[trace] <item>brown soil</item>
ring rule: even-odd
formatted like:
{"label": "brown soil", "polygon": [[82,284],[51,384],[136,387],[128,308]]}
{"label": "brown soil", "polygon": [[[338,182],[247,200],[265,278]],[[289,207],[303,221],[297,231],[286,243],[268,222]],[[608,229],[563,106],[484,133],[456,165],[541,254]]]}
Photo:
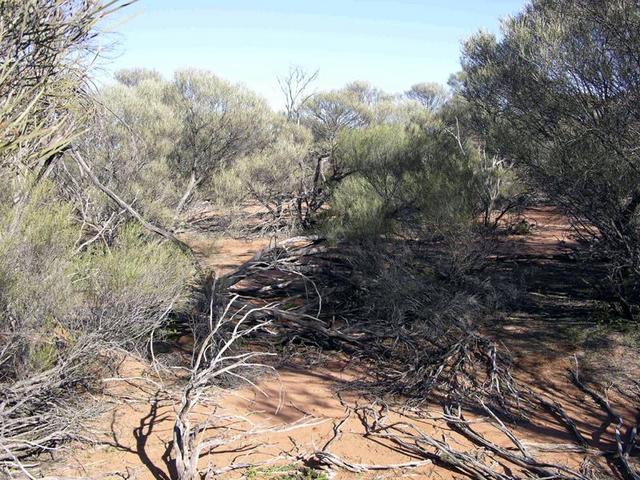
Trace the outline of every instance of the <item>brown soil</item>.
{"label": "brown soil", "polygon": [[239,265],[247,261],[259,251],[268,246],[275,239],[265,238],[251,238],[247,239],[237,238],[222,238],[219,236],[195,232],[181,234],[179,238],[189,244],[194,251],[203,268],[216,272],[220,275],[227,273]]}
{"label": "brown soil", "polygon": [[[345,410],[336,392],[342,383],[363,373],[350,368],[347,361],[342,360],[314,369],[281,369],[276,376],[264,378],[259,384],[260,389],[242,388],[225,395],[217,403],[216,415],[247,417],[246,421],[233,420],[221,423],[218,427],[224,435],[229,427],[247,432],[244,438],[202,458],[202,465],[212,464],[219,468],[235,462],[258,464],[286,452],[294,455],[308,453],[321,448],[333,435],[333,425],[345,417]],[[90,448],[81,446],[69,452],[49,473],[64,476],[95,476],[110,472],[127,472],[137,479],[173,479],[169,458],[174,412],[174,401],[156,394],[155,386],[136,379],[110,387],[108,397],[112,402],[104,416],[96,422],[100,444]],[[354,463],[371,464],[396,464],[414,460],[394,450],[392,446],[367,439],[361,422],[353,415],[342,426],[342,436],[332,444],[331,452]],[[410,414],[389,413],[389,422],[406,422],[437,438],[445,436],[454,447],[465,450],[477,450],[470,442],[450,429],[440,417],[443,412],[438,408],[428,406]],[[417,469],[381,473],[355,474],[337,471],[335,479],[396,478],[424,478],[459,479],[467,477],[438,466],[431,465]],[[514,430],[526,441],[534,443],[570,443],[570,437],[549,418],[542,414],[535,422]],[[567,411],[581,420],[579,424],[586,431],[595,430],[603,419],[595,412],[586,416],[576,401],[576,407]],[[473,427],[495,443],[509,447],[509,441],[481,419],[467,414],[468,419],[482,422]],[[555,453],[541,456],[547,460],[574,467],[578,467],[581,457]],[[120,371],[123,378],[140,375],[141,365],[129,360]],[[343,392],[341,399],[350,405],[367,402],[356,393]],[[292,428],[300,424],[299,428],[277,432],[250,434],[251,431],[274,427]],[[204,418],[215,406],[202,406],[199,412]],[[242,478],[242,472],[224,474],[221,478]],[[281,458],[280,464],[292,462]]]}
{"label": "brown soil", "polygon": [[511,257],[515,256],[551,257],[566,253],[577,245],[573,231],[566,217],[553,206],[529,207],[523,215],[512,216],[505,218],[505,223],[514,224],[523,218],[530,227],[530,234],[522,235],[508,235],[506,240],[503,244],[502,254]]}
{"label": "brown soil", "polygon": [[[583,435],[599,447],[612,442],[612,427],[602,434],[597,433],[605,418],[600,409],[568,380],[566,374],[574,353],[581,354],[565,329],[581,324],[592,309],[591,300],[566,277],[581,273],[566,254],[573,244],[566,219],[549,206],[526,211],[526,219],[534,225],[531,235],[508,237],[500,249],[498,274],[510,276],[525,293],[514,309],[488,331],[515,355],[515,377],[540,393],[558,401],[575,421]],[[216,404],[201,407],[200,413],[204,416],[213,412],[235,418],[219,426],[219,435],[228,435],[230,430],[247,432],[245,437],[202,458],[202,465],[212,464],[219,468],[234,462],[258,463],[286,452],[293,456],[321,448],[333,435],[333,426],[345,416],[344,404],[365,403],[363,395],[345,388],[347,381],[366,375],[362,367],[344,358],[322,361],[317,366],[280,368],[276,374],[263,376],[256,387],[243,387],[221,395]],[[50,474],[90,476],[108,472],[129,472],[133,478],[169,480],[172,476],[169,458],[175,403],[166,395],[158,393],[158,385],[139,377],[156,378],[140,363],[130,359],[122,364],[119,374],[126,380],[107,381],[107,410],[96,422],[98,444],[92,447],[78,446],[49,465]],[[374,464],[404,463],[412,459],[385,444],[365,437],[362,424],[354,415],[342,425],[342,436],[331,444],[331,452],[353,463]],[[199,236],[189,238],[209,266],[224,272],[248,259],[270,241],[218,240]],[[445,438],[456,448],[481,452],[478,448],[451,430],[441,418],[442,411],[437,406],[427,406],[419,411],[390,413],[390,419],[407,422],[438,438]],[[533,421],[513,428],[524,442],[551,444],[570,443],[572,439],[561,425],[541,410]],[[363,474],[336,471],[335,479],[391,478],[429,478],[454,479],[466,477],[435,464],[417,469]],[[474,427],[496,443],[509,446],[508,440],[481,417],[466,416],[478,422]],[[542,458],[577,468],[583,457],[577,454],[552,453]],[[630,422],[637,412],[627,409],[621,399],[612,392],[610,397],[614,407]],[[259,433],[266,426],[300,427],[284,431]],[[222,478],[242,478],[242,471],[225,474]],[[281,458],[280,465],[292,462]]]}

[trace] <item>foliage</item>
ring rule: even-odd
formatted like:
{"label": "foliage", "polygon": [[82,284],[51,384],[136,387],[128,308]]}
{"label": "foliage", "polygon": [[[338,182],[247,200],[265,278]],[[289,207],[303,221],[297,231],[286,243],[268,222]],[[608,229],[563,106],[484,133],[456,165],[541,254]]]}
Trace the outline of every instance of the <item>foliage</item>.
{"label": "foliage", "polygon": [[[281,81],[292,103],[287,118],[274,115],[260,99],[243,88],[230,84],[209,72],[189,70],[176,73],[173,81],[164,81],[156,72],[139,69],[117,73],[120,84],[103,90],[99,99],[105,106],[85,142],[86,156],[95,159],[102,183],[109,185],[151,219],[167,224],[195,198],[204,195],[220,208],[238,211],[257,205],[261,206],[261,226],[266,229],[317,228],[328,217],[335,236],[362,229],[362,236],[396,229],[397,216],[421,229],[424,221],[417,218],[428,210],[436,228],[452,220],[453,209],[462,203],[440,202],[444,194],[464,201],[462,217],[482,213],[485,224],[496,218],[494,211],[510,206],[508,190],[514,184],[508,165],[501,159],[486,156],[479,143],[461,139],[454,130],[459,118],[467,114],[459,97],[449,97],[443,89],[419,84],[406,97],[390,95],[365,82],[353,82],[338,90],[305,95],[307,76],[295,68],[288,78]],[[98,210],[94,224],[103,223],[117,213],[89,189],[75,201],[81,206],[87,197],[94,199],[85,210]],[[439,106],[424,108],[424,100],[411,99],[432,90]],[[449,207],[449,214],[435,208],[437,202]],[[334,215],[325,215],[330,197]],[[479,206],[470,206],[472,195]],[[402,148],[395,143],[404,138]],[[358,131],[364,136],[356,142]],[[467,150],[459,152],[463,142]]]}
{"label": "foliage", "polygon": [[134,87],[145,81],[150,81],[161,82],[163,79],[161,74],[155,70],[143,68],[134,68],[130,69],[125,69],[115,72],[114,77],[119,83],[128,87]]}
{"label": "foliage", "polygon": [[335,188],[331,201],[328,225],[332,235],[372,239],[382,234],[442,235],[458,226],[472,224],[475,213],[474,197],[471,190],[474,181],[473,158],[463,150],[459,150],[457,141],[447,131],[441,123],[428,120],[421,124],[395,125],[380,125],[357,131],[345,132],[340,138],[337,150],[337,157],[350,176]]}
{"label": "foliage", "polygon": [[[214,176],[233,166],[237,160],[260,152],[273,142],[283,122],[270,111],[263,100],[242,86],[234,85],[207,71],[189,70],[177,72],[172,80],[168,81],[155,71],[140,69],[117,71],[118,83],[102,90],[95,99],[99,106],[95,109],[91,127],[83,139],[82,148],[85,157],[91,159],[101,183],[118,192],[125,201],[133,205],[150,220],[167,225],[175,224],[176,216],[197,197],[196,192],[207,192],[214,183]],[[96,198],[91,206],[93,217],[104,221],[115,211],[103,199],[101,204]],[[80,205],[91,192],[90,187],[76,200]]]}
{"label": "foliage", "polygon": [[242,86],[233,85],[208,71],[186,70],[175,73],[168,99],[180,126],[178,138],[169,157],[172,166],[181,174],[190,180],[178,207],[179,212],[188,200],[194,188],[222,167],[229,166],[235,159],[258,150],[268,144],[273,134],[271,113],[268,108],[265,101]]}
{"label": "foliage", "polygon": [[301,113],[302,117],[302,123],[308,126],[313,133],[316,141],[325,144],[327,149],[331,150],[335,145],[339,133],[345,129],[365,127],[372,122],[371,113],[367,105],[362,102],[357,92],[345,90],[318,93],[308,102],[304,106]]}
{"label": "foliage", "polygon": [[2,380],[25,376],[42,369],[33,362],[40,348],[50,340],[59,318],[74,317],[80,299],[72,293],[72,266],[69,259],[76,233],[73,227],[70,208],[57,202],[47,201],[52,189],[39,188],[25,210],[16,228],[12,232],[11,225],[15,225],[17,210],[4,208],[2,214],[2,232],[0,236],[0,254],[2,266],[0,272],[2,291],[0,303],[0,330],[4,338],[3,344],[7,357],[3,356]]}
{"label": "foliage", "polygon": [[[111,222],[111,235],[101,235],[112,218],[94,225],[100,234],[87,237],[86,225],[91,224],[90,205],[99,201],[92,191],[81,186],[83,173],[61,161],[67,151],[77,148],[88,105],[87,82],[91,62],[95,59],[96,24],[102,17],[123,5],[118,1],[28,0],[17,2],[0,0],[0,43],[2,47],[0,73],[0,187],[0,397],[0,471],[11,474],[15,468],[26,473],[20,460],[29,455],[58,448],[59,444],[77,434],[80,422],[95,413],[93,402],[80,402],[78,394],[91,388],[100,368],[106,366],[112,348],[136,348],[144,345],[151,330],[165,319],[171,306],[180,301],[185,284],[192,274],[192,263],[172,245],[159,244],[143,235],[137,227]],[[136,177],[135,162],[99,161],[102,176],[108,177],[104,170],[113,165],[112,175]],[[125,144],[134,147],[121,131],[119,140],[103,148],[119,148]],[[148,140],[157,148],[155,139]]]}
{"label": "foliage", "polygon": [[[0,453],[0,464],[16,455],[31,453],[70,436],[84,413],[73,406],[78,384],[90,385],[94,370],[112,348],[138,348],[145,345],[151,331],[159,326],[172,306],[178,307],[184,296],[184,288],[192,274],[191,262],[171,244],[159,244],[144,237],[136,224],[120,230],[113,245],[94,247],[78,254],[79,227],[73,219],[73,207],[55,198],[53,186],[43,181],[32,193],[31,199],[22,211],[4,207],[0,215],[3,227],[0,232],[0,336],[0,388],[6,401],[0,411],[0,418],[7,428],[0,428],[0,436],[8,452]],[[35,415],[39,418],[37,429],[30,429],[28,419]]]}
{"label": "foliage", "polygon": [[9,1],[0,2],[0,99],[0,168],[9,170],[15,175],[31,170],[39,171],[39,176],[43,176],[53,161],[69,144],[76,132],[76,126],[71,117],[77,107],[71,99],[83,94],[87,59],[95,42],[93,32],[95,24],[112,9],[117,8],[118,2],[104,3],[92,0],[80,3],[70,0],[41,0]]}
{"label": "foliage", "polygon": [[[180,191],[184,186],[180,176],[169,168],[167,159],[173,148],[173,139],[177,136],[180,126],[173,111],[165,102],[169,86],[155,72],[135,71],[122,71],[117,75],[123,82],[103,89],[97,96],[90,129],[85,133],[79,146],[86,158],[90,159],[94,170],[103,184],[116,191],[128,202],[134,205],[151,220],[166,224],[173,223],[173,212],[180,198]],[[100,224],[117,211],[103,194],[90,184],[76,193],[74,200],[79,206],[84,205],[84,216],[91,219],[91,223]]]}
{"label": "foliage", "polygon": [[640,122],[638,112],[640,96],[640,74],[637,69],[640,46],[640,15],[636,2],[535,0],[519,15],[506,21],[503,27],[504,37],[499,40],[486,33],[479,33],[465,44],[463,56],[463,94],[474,107],[478,129],[488,133],[486,141],[491,152],[515,162],[534,185],[566,208],[573,215],[578,232],[591,243],[594,253],[610,263],[612,285],[625,314],[631,317],[640,296],[640,242],[638,223],[640,167],[637,144]]}
{"label": "foliage", "polygon": [[229,168],[223,170],[212,180],[212,188],[215,200],[225,205],[242,205],[248,202],[254,202],[266,209],[274,227],[285,226],[299,226],[298,200],[304,197],[306,187],[314,172],[309,153],[311,142],[310,133],[303,127],[288,123],[280,129],[274,142],[263,149],[239,159]]}
{"label": "foliage", "polygon": [[169,308],[176,310],[184,299],[185,287],[189,282],[192,272],[191,260],[174,246],[151,240],[146,237],[141,227],[134,223],[130,223],[120,229],[112,246],[97,245],[91,248],[78,259],[78,274],[77,287],[83,291],[83,305],[96,315],[96,329],[101,333],[131,347],[138,346],[145,343],[151,331],[161,323],[163,313]]}
{"label": "foliage", "polygon": [[306,468],[302,469],[295,465],[290,465],[267,467],[250,467],[247,471],[245,475],[248,480],[329,480],[325,473]]}
{"label": "foliage", "polygon": [[406,97],[419,103],[430,111],[432,112],[436,112],[445,105],[448,99],[448,92],[442,85],[435,83],[417,83],[419,84],[412,85],[410,89],[404,93]]}
{"label": "foliage", "polygon": [[[371,352],[418,371],[441,367],[456,356],[447,354],[452,338],[457,356],[491,361],[489,344],[472,332],[471,317],[498,303],[498,293],[477,273],[488,255],[487,231],[497,228],[502,215],[526,201],[528,188],[543,192],[568,210],[595,257],[608,263],[615,297],[629,318],[640,309],[640,161],[637,140],[640,129],[640,11],[632,0],[532,0],[521,14],[504,22],[504,36],[477,33],[464,47],[462,72],[451,78],[448,88],[423,82],[396,96],[359,80],[330,92],[306,92],[317,76],[294,67],[282,82],[286,112],[276,115],[261,97],[206,70],[183,70],[166,80],[158,72],[139,68],[116,73],[116,83],[87,96],[91,53],[96,45],[95,23],[120,3],[94,0],[0,1],[0,353],[0,467],[14,466],[25,456],[51,448],[71,437],[87,410],[80,409],[76,393],[87,390],[112,349],[141,350],[170,313],[182,308],[193,269],[192,260],[172,244],[158,242],[131,219],[175,226],[182,212],[201,198],[221,208],[254,209],[259,204],[265,229],[312,230],[353,248],[341,267],[357,274],[347,278],[306,261],[325,247],[315,238],[297,272],[285,247],[263,256],[259,269],[280,268],[302,282],[309,303],[308,274],[346,283],[347,295],[338,296],[339,286],[312,282],[318,297],[318,317],[333,301],[341,308],[319,332],[329,345],[339,339],[358,344],[348,333],[359,322],[381,335]],[[226,371],[219,362],[240,366],[258,352],[226,357],[217,355],[219,327],[234,331],[222,350],[259,327],[237,328],[256,311],[217,322],[192,315],[209,331],[192,366],[174,439],[175,449],[195,472],[200,450],[190,448],[207,428],[190,424],[189,413],[211,381]],[[398,377],[401,367],[383,372],[392,384],[380,391],[425,399],[427,377]],[[325,478],[315,471],[278,467],[248,470],[248,478]],[[279,322],[299,322],[296,335],[311,334],[324,321],[305,313],[297,318],[298,303],[292,303]],[[360,316],[339,331],[333,325],[347,311]],[[270,285],[259,293],[279,291]]]}
{"label": "foliage", "polygon": [[[191,265],[172,245],[146,244],[133,230],[124,232],[122,242],[109,250],[87,252],[77,257],[72,256],[78,229],[71,218],[71,206],[47,200],[51,192],[42,191],[29,205],[23,215],[19,230],[11,233],[3,229],[0,239],[2,297],[0,303],[0,361],[1,365],[0,388],[3,392],[4,409],[0,413],[4,427],[0,431],[6,451],[0,455],[0,464],[44,448],[56,447],[56,443],[73,437],[79,427],[78,422],[94,414],[90,401],[81,407],[77,403],[77,393],[93,387],[97,368],[104,364],[109,351],[114,348],[139,348],[146,343],[149,333],[163,322],[163,315],[179,298],[189,277]],[[34,415],[39,419],[36,426],[29,421]]]}
{"label": "foliage", "polygon": [[332,226],[335,234],[339,235],[343,234],[369,237],[378,235],[393,227],[391,221],[398,217],[401,209],[410,209],[417,201],[412,174],[417,174],[420,166],[420,158],[411,137],[402,127],[392,126],[379,126],[359,131],[345,132],[340,139],[337,156],[351,175],[337,187],[332,198]]}

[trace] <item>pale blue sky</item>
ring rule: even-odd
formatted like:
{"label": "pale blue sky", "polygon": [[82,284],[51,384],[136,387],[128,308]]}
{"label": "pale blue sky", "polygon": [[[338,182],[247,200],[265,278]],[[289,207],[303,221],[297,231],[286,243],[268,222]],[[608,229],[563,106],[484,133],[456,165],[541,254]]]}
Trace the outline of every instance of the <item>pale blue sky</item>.
{"label": "pale blue sky", "polygon": [[501,18],[519,12],[525,0],[318,0],[139,0],[110,21],[108,28],[117,32],[118,45],[105,66],[108,71],[138,66],[158,69],[168,77],[176,69],[187,67],[208,69],[234,82],[241,82],[266,97],[276,108],[281,104],[276,77],[286,73],[291,64],[301,65],[310,70],[320,69],[317,89],[339,88],[351,80],[367,80],[388,92],[401,92],[416,82],[427,81],[446,82],[449,75],[459,69],[459,54],[461,41],[481,28],[498,33]]}

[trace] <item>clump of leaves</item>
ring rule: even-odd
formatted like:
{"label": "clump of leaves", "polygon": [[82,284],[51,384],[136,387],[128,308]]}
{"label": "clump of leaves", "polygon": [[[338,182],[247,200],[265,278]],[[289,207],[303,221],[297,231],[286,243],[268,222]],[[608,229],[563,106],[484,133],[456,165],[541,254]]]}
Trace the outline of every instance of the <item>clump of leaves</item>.
{"label": "clump of leaves", "polygon": [[249,480],[328,480],[326,473],[293,464],[288,465],[265,467],[250,467],[244,476]]}

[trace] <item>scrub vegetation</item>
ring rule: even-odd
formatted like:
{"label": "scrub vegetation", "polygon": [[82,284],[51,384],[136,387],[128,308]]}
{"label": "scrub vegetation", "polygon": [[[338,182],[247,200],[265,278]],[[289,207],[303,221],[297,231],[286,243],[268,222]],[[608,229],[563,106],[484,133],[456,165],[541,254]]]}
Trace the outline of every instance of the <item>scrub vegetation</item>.
{"label": "scrub vegetation", "polygon": [[[414,469],[432,463],[464,476],[480,479],[553,478],[579,480],[619,477],[638,480],[639,420],[619,414],[608,395],[615,385],[626,410],[639,409],[637,374],[600,360],[595,347],[611,335],[622,335],[628,356],[638,356],[637,326],[640,305],[640,6],[632,0],[530,0],[519,14],[505,20],[500,38],[480,31],[461,47],[462,71],[453,74],[447,86],[421,82],[400,93],[385,92],[362,80],[334,91],[315,90],[318,74],[295,66],[279,79],[285,109],[276,113],[259,95],[208,70],[185,69],[168,78],[144,68],[116,72],[114,81],[96,90],[91,81],[93,61],[101,41],[100,22],[128,2],[99,0],[0,0],[0,476],[38,479],[48,456],[89,440],[88,426],[103,410],[104,379],[114,376],[124,357],[145,364],[176,407],[168,458],[172,476],[180,480],[221,477],[242,471],[246,478],[329,478],[331,469],[362,475],[373,471]],[[369,438],[391,443],[412,460],[402,464],[358,464],[329,451],[343,424],[336,421],[330,441],[310,452],[284,455],[278,464],[205,466],[201,457],[240,438],[208,402],[242,381],[254,384],[282,358],[309,354],[356,360],[369,374],[351,383],[373,403],[344,407],[348,418],[359,417]],[[589,321],[572,325],[568,337],[587,351],[584,376],[576,359],[568,375],[573,385],[600,408],[614,432],[606,446],[592,443],[564,408],[519,377],[497,326],[524,303],[527,289],[499,262],[508,256],[516,264],[533,260],[510,257],[509,243],[536,232],[525,212],[542,206],[555,208],[572,227],[571,250],[550,266],[544,263],[528,282],[548,288],[554,281],[569,285],[588,299]],[[194,231],[226,238],[276,239],[249,261],[226,272],[207,270],[189,238]],[[456,444],[386,417],[393,402],[414,410],[435,402],[452,429],[476,445],[478,455],[457,449]],[[512,424],[530,421],[538,411],[550,411],[571,439],[566,445],[528,446],[509,429]],[[476,429],[464,412],[483,415],[513,443],[508,449]],[[561,305],[529,311],[543,320],[549,338],[566,335],[553,319]],[[561,450],[583,455],[578,467],[545,458],[541,453]],[[244,435],[265,433],[251,425]],[[314,425],[311,418],[289,429]],[[180,341],[190,337],[186,354]]]}

